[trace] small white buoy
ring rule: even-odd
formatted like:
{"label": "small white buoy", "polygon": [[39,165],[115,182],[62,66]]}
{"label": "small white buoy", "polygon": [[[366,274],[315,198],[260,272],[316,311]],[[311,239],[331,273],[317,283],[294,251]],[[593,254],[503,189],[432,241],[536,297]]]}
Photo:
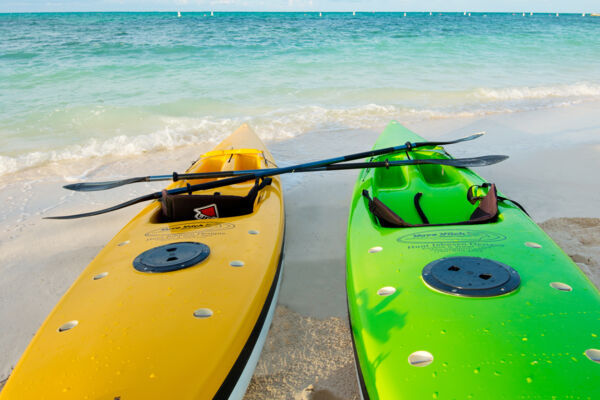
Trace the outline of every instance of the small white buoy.
{"label": "small white buoy", "polygon": [[523,11],[522,16],[525,16],[525,13]]}
{"label": "small white buoy", "polygon": [[214,12],[212,10],[211,12],[211,16],[214,16]]}
{"label": "small white buoy", "polygon": [[319,17],[322,17],[322,12],[320,12],[319,15]]}
{"label": "small white buoy", "polygon": [[179,10],[177,13],[178,18],[179,17],[181,17],[181,13]]}
{"label": "small white buoy", "polygon": [[406,11],[405,13],[404,11],[404,17],[408,16],[407,15]]}
{"label": "small white buoy", "polygon": [[584,13],[582,13],[582,17],[585,17],[586,14]]}
{"label": "small white buoy", "polygon": [[531,11],[529,15],[532,16],[533,14]]}
{"label": "small white buoy", "polygon": [[556,17],[560,16],[559,15],[559,13],[556,13]]}
{"label": "small white buoy", "polygon": [[357,15],[356,14],[356,11],[353,11],[353,16]]}
{"label": "small white buoy", "polygon": [[471,16],[471,13],[468,13],[468,16]]}
{"label": "small white buoy", "polygon": [[432,12],[430,12],[429,14],[431,17],[432,13]]}

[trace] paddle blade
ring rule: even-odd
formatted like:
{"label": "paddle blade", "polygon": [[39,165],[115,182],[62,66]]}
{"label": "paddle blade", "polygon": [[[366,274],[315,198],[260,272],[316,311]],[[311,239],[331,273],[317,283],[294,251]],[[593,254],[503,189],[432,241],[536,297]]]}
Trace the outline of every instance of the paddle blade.
{"label": "paddle blade", "polygon": [[480,167],[492,165],[502,162],[509,158],[509,156],[503,155],[487,155],[485,156],[475,157],[455,159],[451,159],[443,160],[445,165],[453,166],[458,167]]}
{"label": "paddle blade", "polygon": [[53,219],[60,220],[71,219],[75,219],[93,216],[103,214],[121,209],[138,203],[155,199],[161,197],[161,192],[158,192],[132,199],[128,201],[121,203],[111,207],[95,211],[77,214],[61,216],[55,216],[45,217],[42,219]]}
{"label": "paddle blade", "polygon": [[486,133],[483,131],[471,135],[469,136],[454,140],[448,141],[429,142],[415,143],[416,144],[421,146],[428,145],[447,145],[459,143],[473,140],[481,137]]}
{"label": "paddle blade", "polygon": [[120,180],[100,182],[89,182],[70,184],[62,187],[69,190],[78,191],[97,191],[110,189],[133,183],[142,182],[147,181],[146,177],[134,177],[136,178],[131,178]]}

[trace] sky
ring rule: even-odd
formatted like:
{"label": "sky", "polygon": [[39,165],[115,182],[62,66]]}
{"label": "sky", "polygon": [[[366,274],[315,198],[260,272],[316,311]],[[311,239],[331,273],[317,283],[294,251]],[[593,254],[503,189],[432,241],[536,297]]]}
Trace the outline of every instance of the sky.
{"label": "sky", "polygon": [[504,11],[521,12],[588,12],[600,12],[600,0],[534,0],[530,1],[516,0],[375,0],[368,1],[348,0],[0,0],[0,12],[57,12],[80,11],[203,11],[356,11],[471,11],[500,12]]}

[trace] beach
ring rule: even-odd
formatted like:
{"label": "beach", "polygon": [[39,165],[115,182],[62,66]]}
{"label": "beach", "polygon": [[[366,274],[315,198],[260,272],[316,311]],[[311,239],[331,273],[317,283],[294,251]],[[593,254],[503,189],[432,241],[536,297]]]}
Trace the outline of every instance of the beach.
{"label": "beach", "polygon": [[[445,147],[455,158],[503,153],[511,158],[499,164],[475,170],[507,197],[518,201],[596,285],[600,286],[600,174],[600,124],[596,116],[600,107],[600,41],[600,19],[569,14],[455,13],[435,15],[424,13],[217,13],[212,17],[204,13],[129,13],[52,13],[0,14],[0,115],[0,389],[35,333],[64,293],[110,239],[146,205],[140,204],[96,217],[77,220],[48,220],[43,217],[95,210],[164,188],[164,183],[139,183],[101,192],[80,193],[62,189],[63,184],[180,172],[245,122],[264,140],[280,167],[368,150],[392,119],[430,140],[454,139],[485,131],[481,139]],[[346,304],[345,271],[347,217],[357,170],[282,174],[286,210],[286,230],[282,282],[275,316],[246,399],[359,399]]]}
{"label": "beach", "polygon": [[[283,175],[287,222],[283,279],[277,310],[264,350],[245,398],[353,399],[358,397],[345,302],[345,235],[350,198],[357,171],[338,171]],[[52,166],[24,171],[17,178],[2,182],[3,228],[0,234],[0,251],[3,256],[0,307],[3,332],[0,341],[0,380],[6,378],[38,327],[64,292],[103,246],[136,212],[136,207],[85,220],[65,221],[42,220],[44,216],[92,209],[156,189],[160,184],[139,184],[105,193],[73,194],[60,189],[61,185],[80,177],[91,181],[115,176],[117,171],[126,170],[135,175],[148,173],[148,162],[166,171],[178,169],[207,148],[182,148],[173,151],[152,153],[134,158],[97,161],[96,166],[80,162],[69,166],[74,176],[69,180],[53,175]],[[521,203],[541,226],[596,284],[600,283],[600,218],[593,204],[598,204],[598,192],[590,189],[600,185],[600,176],[589,173],[600,168],[600,124],[592,116],[597,103],[577,106],[507,114],[494,114],[477,118],[456,118],[424,121],[407,126],[429,139],[454,138],[485,130],[485,137],[467,144],[446,147],[454,155],[508,154],[511,158],[503,163],[477,170],[496,184],[501,192]],[[293,139],[267,142],[275,158],[289,164],[369,149],[383,126],[370,129],[340,129],[334,132],[309,132]]]}

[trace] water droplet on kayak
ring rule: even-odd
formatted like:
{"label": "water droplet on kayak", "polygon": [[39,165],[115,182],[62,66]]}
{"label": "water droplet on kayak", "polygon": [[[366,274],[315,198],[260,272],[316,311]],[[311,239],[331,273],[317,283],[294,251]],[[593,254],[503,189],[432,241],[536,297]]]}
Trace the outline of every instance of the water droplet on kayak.
{"label": "water droplet on kayak", "polygon": [[597,363],[600,363],[600,350],[596,349],[587,349],[584,354],[585,354],[588,359]]}
{"label": "water droplet on kayak", "polygon": [[551,282],[550,285],[553,288],[562,291],[571,291],[573,290],[572,287],[564,283],[560,282]]}
{"label": "water droplet on kayak", "polygon": [[101,279],[105,277],[109,274],[108,272],[104,272],[99,274],[98,274],[93,277],[93,280],[97,280]]}
{"label": "water droplet on kayak", "polygon": [[213,311],[211,309],[205,308],[201,308],[193,312],[194,317],[202,319],[211,317],[213,315]]}
{"label": "water droplet on kayak", "polygon": [[118,244],[119,247],[124,246],[130,243],[130,241],[128,240],[123,242],[122,242]]}
{"label": "water droplet on kayak", "polygon": [[247,232],[251,235],[258,235],[259,233],[259,231],[257,230],[250,230]]}
{"label": "water droplet on kayak", "polygon": [[478,367],[473,370],[474,374],[479,374],[480,372],[480,367]]}
{"label": "water droplet on kayak", "polygon": [[526,379],[527,383],[532,383],[532,381],[533,381],[531,377],[527,377]]}
{"label": "water droplet on kayak", "polygon": [[391,295],[396,292],[396,289],[393,287],[383,287],[377,291],[377,294],[381,296],[387,296]]}
{"label": "water droplet on kayak", "polygon": [[234,267],[240,267],[244,266],[244,262],[239,260],[235,260],[230,262],[230,265]]}
{"label": "water droplet on kayak", "polygon": [[417,351],[413,353],[408,357],[408,361],[412,366],[421,367],[427,366],[433,362],[433,355],[430,353],[426,351]]}
{"label": "water droplet on kayak", "polygon": [[62,332],[67,331],[73,328],[78,325],[78,321],[76,320],[72,320],[62,325],[58,328],[58,332]]}
{"label": "water droplet on kayak", "polygon": [[536,248],[540,248],[543,247],[539,244],[534,242],[525,242],[525,244],[527,247]]}
{"label": "water droplet on kayak", "polygon": [[370,253],[377,253],[382,251],[384,249],[380,246],[376,246],[371,248],[367,251]]}

